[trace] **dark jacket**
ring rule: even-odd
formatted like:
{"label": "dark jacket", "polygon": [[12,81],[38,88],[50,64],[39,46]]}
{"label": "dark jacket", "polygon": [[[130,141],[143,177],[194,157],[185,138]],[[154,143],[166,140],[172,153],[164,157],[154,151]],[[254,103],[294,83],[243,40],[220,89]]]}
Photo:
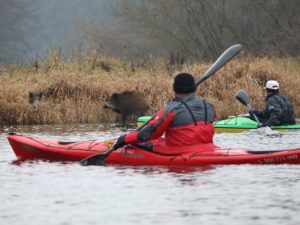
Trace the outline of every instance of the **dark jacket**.
{"label": "dark jacket", "polygon": [[[159,139],[159,141],[153,141],[153,147],[155,151],[168,154],[174,154],[184,151],[188,151],[192,150],[186,146],[194,146],[200,144],[213,143],[214,128],[213,123],[216,118],[215,112],[212,105],[208,102],[198,97],[194,94],[190,94],[179,99],[176,99],[166,105],[167,106],[158,112],[156,116],[141,130],[125,135],[125,142],[128,144],[134,144],[151,140]],[[159,138],[164,134],[165,132],[165,138]],[[180,151],[176,147],[180,146]]]}
{"label": "dark jacket", "polygon": [[279,125],[284,125],[295,124],[294,113],[293,107],[291,103],[282,95],[278,93],[274,93],[266,97],[266,108],[262,111],[263,116],[265,119],[268,126]]}

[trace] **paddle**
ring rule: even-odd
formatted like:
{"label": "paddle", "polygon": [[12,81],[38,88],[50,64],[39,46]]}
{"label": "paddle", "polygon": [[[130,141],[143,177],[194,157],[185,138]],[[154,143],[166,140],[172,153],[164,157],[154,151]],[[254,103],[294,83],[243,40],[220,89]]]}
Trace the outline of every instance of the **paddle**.
{"label": "paddle", "polygon": [[[220,56],[214,63],[204,74],[196,83],[196,86],[203,82],[211,76],[216,72],[228,62],[236,55],[240,52],[242,46],[239,44],[237,44],[230,47],[225,51]],[[112,145],[112,147],[108,149],[105,153],[100,153],[89,157],[80,161],[80,164],[84,166],[93,165],[104,165],[104,163],[106,159],[110,154],[112,152],[115,150]],[[136,130],[140,130],[144,127],[151,121],[154,116],[139,128]]]}
{"label": "paddle", "polygon": [[[241,89],[236,93],[236,97],[239,102],[246,106],[250,109],[252,109],[252,107],[251,107],[248,95],[246,91],[242,89]],[[260,122],[256,115],[254,113],[253,116],[258,124],[259,122],[260,124]]]}
{"label": "paddle", "polygon": [[230,47],[222,53],[214,63],[205,73],[196,83],[196,87],[197,86],[211,76],[216,72],[228,62],[236,55],[239,53],[242,47],[240,44],[237,44]]}
{"label": "paddle", "polygon": [[[80,163],[82,166],[97,165],[104,165],[104,162],[106,159],[110,154],[112,152],[115,150],[113,144],[105,153],[101,153],[94,155],[93,155],[84,159],[80,161]],[[156,115],[155,113],[155,115],[151,117],[148,121],[138,128],[137,131],[138,131],[145,127]]]}

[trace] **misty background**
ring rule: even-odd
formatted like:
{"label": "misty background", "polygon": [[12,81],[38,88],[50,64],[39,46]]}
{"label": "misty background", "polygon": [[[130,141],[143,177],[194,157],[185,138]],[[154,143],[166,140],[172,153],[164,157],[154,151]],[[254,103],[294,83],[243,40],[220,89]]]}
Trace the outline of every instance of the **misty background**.
{"label": "misty background", "polygon": [[294,0],[156,0],[151,1],[145,0],[0,0],[1,9],[0,14],[0,64],[22,63],[31,63],[35,60],[47,57],[48,50],[59,51],[66,58],[73,55],[100,54],[118,57],[133,61],[140,58],[163,57],[182,63],[186,60],[210,59],[215,58],[225,49],[232,44],[241,43],[248,54],[257,55],[273,55],[299,57],[300,53],[300,0]]}
{"label": "misty background", "polygon": [[1,9],[0,16],[0,62],[5,63],[15,63],[30,62],[38,58],[45,57],[50,49],[57,51],[60,50],[68,55],[72,49],[76,49],[80,44],[80,34],[76,24],[91,21],[96,24],[100,24],[104,23],[111,18],[111,14],[108,10],[107,1],[103,0],[16,0],[0,0]]}

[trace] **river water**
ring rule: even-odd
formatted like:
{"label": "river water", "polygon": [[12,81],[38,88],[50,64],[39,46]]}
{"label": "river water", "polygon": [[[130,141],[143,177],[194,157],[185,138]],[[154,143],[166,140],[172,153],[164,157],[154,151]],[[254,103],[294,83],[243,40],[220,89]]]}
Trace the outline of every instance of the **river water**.
{"label": "river water", "polygon": [[[12,131],[32,136],[58,140],[76,140],[99,139],[104,140],[116,137],[129,131],[108,125],[75,125],[73,126],[36,126],[2,127],[0,133],[0,224],[19,225],[67,225],[120,224],[124,225],[137,224],[156,224],[189,225],[198,224],[213,225],[217,224],[270,225],[278,224],[293,225],[300,225],[300,165],[256,165],[218,166],[191,168],[111,166],[95,167],[83,167],[76,163],[47,162],[42,160],[18,162],[6,138],[7,133]],[[280,133],[263,128],[258,130],[234,134],[216,134],[214,139],[215,143],[223,147],[247,148],[261,150],[294,148],[300,146],[300,131]]]}

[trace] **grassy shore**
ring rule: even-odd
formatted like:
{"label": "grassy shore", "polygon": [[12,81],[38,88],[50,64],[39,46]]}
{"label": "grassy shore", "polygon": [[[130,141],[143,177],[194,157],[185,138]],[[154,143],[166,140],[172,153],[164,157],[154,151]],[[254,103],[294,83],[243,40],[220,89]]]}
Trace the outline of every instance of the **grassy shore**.
{"label": "grassy shore", "polygon": [[[61,60],[58,54],[52,53],[47,60],[41,61],[34,65],[13,66],[7,67],[0,66],[0,124],[50,124],[73,123],[93,123],[110,122],[115,120],[115,114],[108,110],[103,108],[103,103],[112,93],[127,90],[134,90],[144,93],[151,105],[149,115],[160,109],[164,105],[173,97],[172,86],[173,79],[176,73],[185,71],[194,74],[197,79],[209,68],[210,64],[187,64],[174,68],[171,74],[163,60],[148,61],[141,64],[129,64],[116,59],[101,57],[89,57],[79,60],[71,59],[67,61]],[[207,80],[198,87],[197,94],[213,103],[220,119],[238,113],[247,113],[247,108],[239,103],[235,98],[236,92],[242,88],[248,92],[252,105],[257,108],[263,108],[265,95],[263,87],[267,79],[274,79],[280,81],[281,91],[294,104],[296,117],[300,117],[300,99],[298,91],[300,84],[300,63],[294,58],[274,58],[270,57],[258,58],[247,57],[233,60],[213,76]],[[42,91],[46,93],[51,88],[56,90],[56,96],[43,96],[39,109],[35,110],[28,102],[28,91]]]}

